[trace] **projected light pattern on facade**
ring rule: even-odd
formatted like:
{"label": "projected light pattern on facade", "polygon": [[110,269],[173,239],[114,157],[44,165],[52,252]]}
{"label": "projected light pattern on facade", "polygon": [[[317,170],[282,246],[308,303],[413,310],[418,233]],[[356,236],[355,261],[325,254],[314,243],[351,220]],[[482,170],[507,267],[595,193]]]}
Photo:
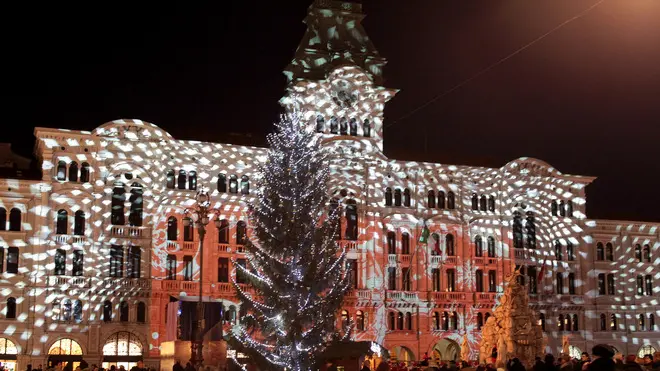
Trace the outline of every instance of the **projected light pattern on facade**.
{"label": "projected light pattern on facade", "polygon": [[[587,219],[585,189],[595,178],[563,174],[546,163],[533,158],[519,158],[499,168],[492,168],[391,160],[383,154],[383,108],[397,91],[379,86],[384,63],[364,32],[360,4],[317,0],[306,18],[308,29],[286,73],[291,85],[281,102],[286,109],[302,109],[309,126],[337,153],[331,167],[330,206],[342,209],[338,243],[347,250],[354,286],[336,320],[356,323],[353,338],[381,343],[399,360],[419,360],[425,352],[435,358],[449,360],[461,354],[461,345],[470,347],[470,357],[476,360],[482,327],[492,313],[506,275],[519,268],[547,340],[547,350],[558,355],[566,338],[573,353],[590,349],[595,343],[609,343],[625,354],[660,350],[660,335],[655,321],[658,315],[658,259],[660,224]],[[195,301],[199,292],[199,233],[185,224],[183,210],[192,205],[197,188],[209,188],[212,206],[220,210],[218,227],[206,229],[203,289],[205,300],[222,301],[228,323],[240,316],[240,306],[230,285],[233,276],[240,283],[233,264],[245,264],[242,246],[250,235],[246,213],[257,164],[265,160],[263,148],[176,139],[153,124],[137,120],[115,120],[90,132],[60,129],[36,128],[37,153],[44,175],[39,181],[0,179],[0,329],[0,361],[14,369],[61,360],[130,365],[140,358],[157,367],[166,335],[167,308],[172,298]]]}

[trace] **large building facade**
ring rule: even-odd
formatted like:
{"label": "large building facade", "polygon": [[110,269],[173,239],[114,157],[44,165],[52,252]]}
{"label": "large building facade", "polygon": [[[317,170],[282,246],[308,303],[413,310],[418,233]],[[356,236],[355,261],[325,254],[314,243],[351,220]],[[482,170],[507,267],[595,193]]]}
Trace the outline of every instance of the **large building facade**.
{"label": "large building facade", "polygon": [[[596,343],[609,343],[625,354],[660,350],[660,334],[654,321],[658,315],[657,259],[660,248],[660,224],[587,219],[585,189],[595,178],[563,174],[540,159],[518,158],[499,168],[490,168],[394,160],[383,155],[383,108],[398,91],[381,86],[384,62],[362,28],[361,4],[316,0],[305,19],[308,29],[290,65],[285,70],[289,85],[281,105],[302,112],[308,125],[335,151],[329,195],[343,211],[338,243],[347,249],[354,284],[337,321],[355,321],[355,340],[369,340],[385,346],[399,360],[419,360],[425,352],[439,359],[454,359],[466,345],[476,360],[481,327],[490,315],[506,276],[520,268],[547,341],[547,351],[557,354],[567,340],[572,352],[588,350]],[[246,204],[253,198],[251,187],[259,163],[265,160],[263,148],[176,139],[157,126],[138,120],[115,120],[90,132],[36,127],[37,144],[35,150],[42,169],[42,180],[0,179],[0,361],[12,369],[62,360],[127,365],[140,359],[157,368],[166,352],[166,341],[189,338],[188,329],[168,334],[168,303],[197,301],[201,287],[204,300],[221,306],[226,327],[241,314],[230,281],[235,275],[234,264],[243,264],[242,244],[250,235]],[[200,277],[199,235],[184,213],[202,187],[209,190],[219,223],[209,225],[204,242],[204,270]]]}

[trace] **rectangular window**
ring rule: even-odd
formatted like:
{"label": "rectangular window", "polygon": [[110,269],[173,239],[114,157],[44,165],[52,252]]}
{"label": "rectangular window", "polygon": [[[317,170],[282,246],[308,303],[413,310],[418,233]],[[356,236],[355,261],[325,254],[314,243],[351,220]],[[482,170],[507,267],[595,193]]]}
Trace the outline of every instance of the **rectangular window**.
{"label": "rectangular window", "polygon": [[55,266],[54,271],[54,275],[65,275],[66,273],[66,254],[64,250],[62,249],[57,249],[54,258]]}
{"label": "rectangular window", "polygon": [[0,273],[3,273],[4,271],[4,248],[2,247],[0,247]]}
{"label": "rectangular window", "polygon": [[8,248],[7,259],[7,267],[6,272],[9,273],[18,273],[19,255],[19,249],[16,247],[10,247]]}
{"label": "rectangular window", "polygon": [[483,292],[484,287],[483,286],[483,272],[482,270],[478,270],[475,272],[476,290],[478,292]]}
{"label": "rectangular window", "polygon": [[229,259],[227,258],[219,258],[218,261],[218,282],[222,282],[224,283],[229,282],[229,269],[228,265],[229,263]]}
{"label": "rectangular window", "polygon": [[184,269],[183,273],[184,277],[184,280],[189,281],[191,281],[193,276],[193,257],[191,256],[184,256],[183,259],[184,265]]}
{"label": "rectangular window", "polygon": [[452,269],[448,269],[447,272],[447,291],[450,292],[454,292],[455,290],[455,271]]}
{"label": "rectangular window", "polygon": [[396,268],[394,267],[389,267],[388,270],[388,290],[396,290]]}
{"label": "rectangular window", "polygon": [[349,276],[351,281],[350,286],[351,288],[356,289],[358,288],[358,267],[357,260],[355,259],[348,259],[348,263],[347,263],[349,271]]}
{"label": "rectangular window", "polygon": [[175,255],[168,255],[167,258],[167,272],[166,279],[169,280],[176,280],[176,268],[177,264],[176,257]]}
{"label": "rectangular window", "polygon": [[82,250],[74,250],[73,253],[73,262],[72,275],[75,276],[82,276],[83,274],[84,254]]}
{"label": "rectangular window", "polygon": [[140,278],[141,274],[141,248],[138,246],[131,246],[129,250],[129,254],[127,272],[127,277],[132,278]]}
{"label": "rectangular window", "polygon": [[529,280],[528,290],[530,294],[537,294],[537,278],[536,267],[528,267],[527,270],[528,282]]}
{"label": "rectangular window", "polygon": [[604,295],[606,294],[606,290],[605,275],[601,273],[602,274],[598,274],[598,287],[599,295]]}
{"label": "rectangular window", "polygon": [[433,269],[432,270],[432,290],[436,292],[440,291],[440,269],[436,268],[435,268]]}
{"label": "rectangular window", "polygon": [[[236,268],[236,282],[240,284],[244,284],[249,282],[248,281],[246,275],[240,268]],[[237,259],[237,264],[246,269],[247,265],[246,259]]]}
{"label": "rectangular window", "polygon": [[557,294],[564,294],[564,282],[563,274],[561,273],[557,273],[556,276],[556,290]]}
{"label": "rectangular window", "polygon": [[112,245],[110,253],[110,271],[109,273],[110,277],[123,277],[123,246],[119,245]]}
{"label": "rectangular window", "polygon": [[407,267],[403,267],[405,268],[402,268],[402,290],[405,291],[411,291],[412,289],[412,284],[411,269]]}
{"label": "rectangular window", "polygon": [[492,270],[491,269],[488,273],[488,280],[489,292],[496,292],[496,271]]}

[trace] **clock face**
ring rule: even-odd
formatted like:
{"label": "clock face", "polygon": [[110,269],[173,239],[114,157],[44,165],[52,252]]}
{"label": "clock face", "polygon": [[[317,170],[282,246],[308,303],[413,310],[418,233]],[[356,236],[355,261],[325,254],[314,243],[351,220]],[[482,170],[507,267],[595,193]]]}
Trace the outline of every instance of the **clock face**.
{"label": "clock face", "polygon": [[331,92],[333,101],[340,107],[348,107],[352,106],[357,102],[358,96],[357,90],[353,84],[347,80],[337,80],[332,82],[332,87]]}

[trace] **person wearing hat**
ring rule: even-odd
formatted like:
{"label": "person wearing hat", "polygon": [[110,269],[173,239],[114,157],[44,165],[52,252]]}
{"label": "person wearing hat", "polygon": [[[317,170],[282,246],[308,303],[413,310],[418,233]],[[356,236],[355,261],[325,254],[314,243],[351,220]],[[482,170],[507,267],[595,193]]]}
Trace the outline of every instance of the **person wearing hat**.
{"label": "person wearing hat", "polygon": [[597,345],[592,348],[592,353],[593,359],[587,366],[587,371],[615,371],[615,364],[612,358],[615,352],[609,347],[605,345]]}

